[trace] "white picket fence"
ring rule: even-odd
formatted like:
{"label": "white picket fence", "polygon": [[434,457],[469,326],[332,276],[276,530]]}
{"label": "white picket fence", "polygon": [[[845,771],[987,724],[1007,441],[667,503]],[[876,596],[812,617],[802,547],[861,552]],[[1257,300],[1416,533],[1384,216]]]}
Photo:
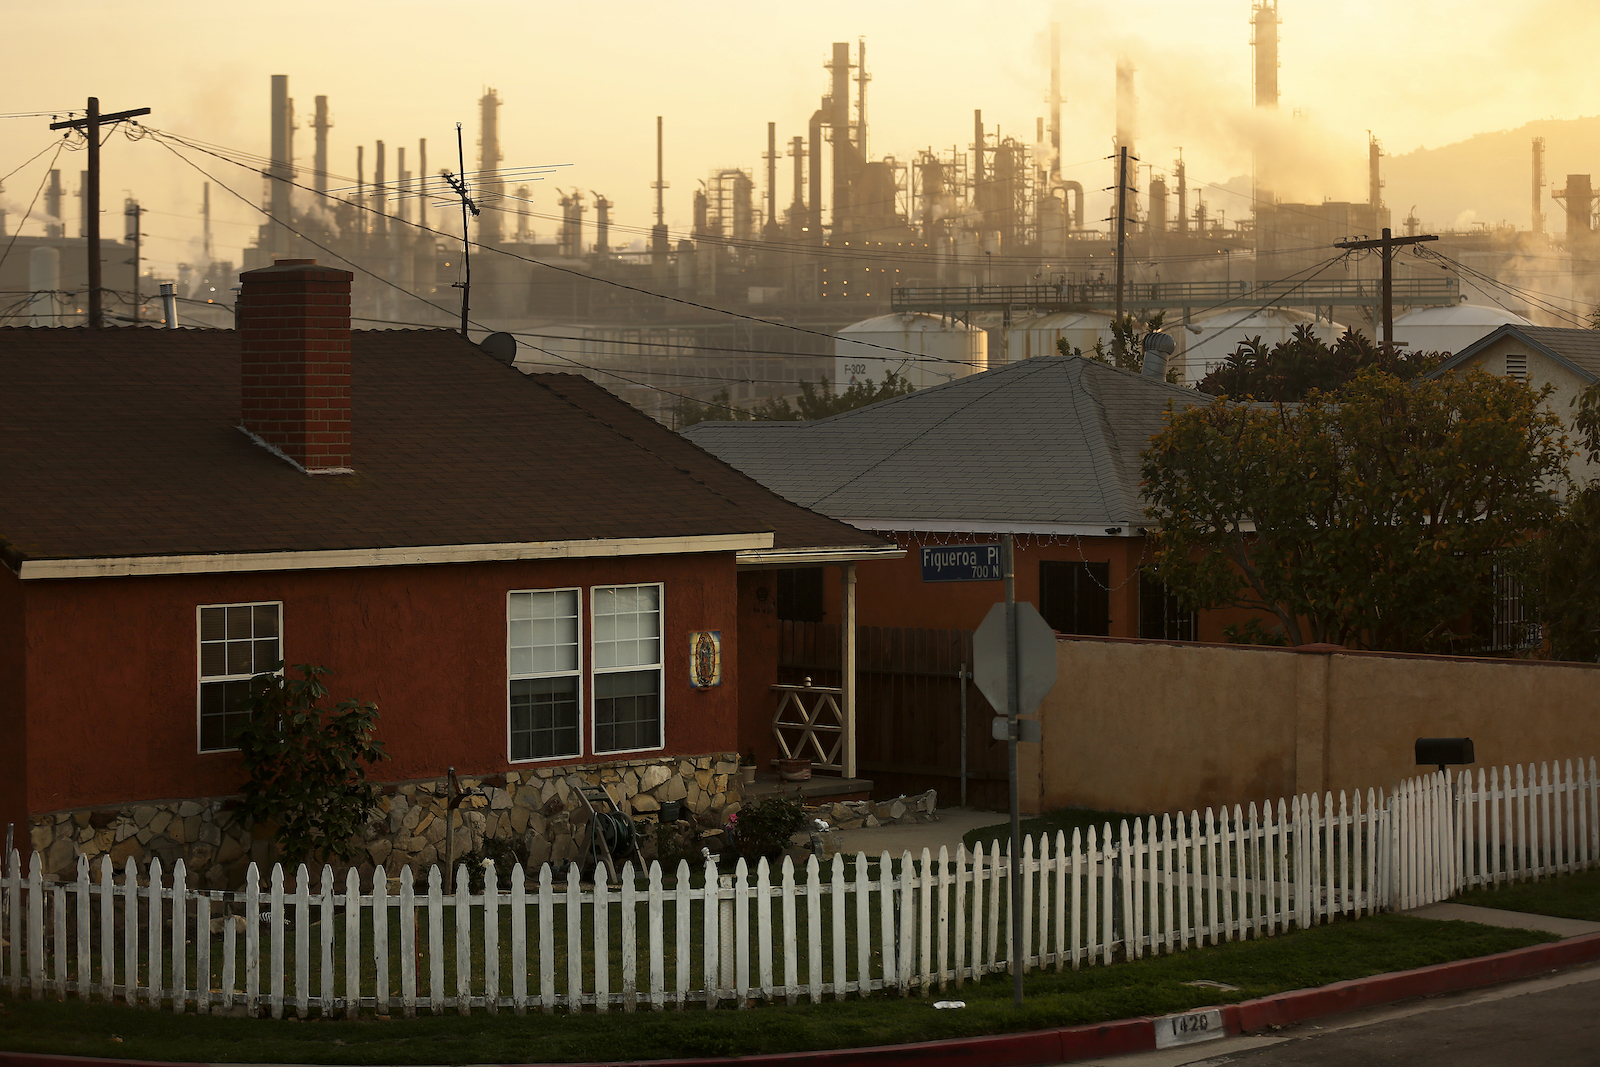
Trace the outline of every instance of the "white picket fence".
{"label": "white picket fence", "polygon": [[[8,855],[0,903],[0,931],[6,940],[0,979],[16,995],[95,998],[205,1013],[240,1006],[253,1013],[323,1014],[614,1009],[744,1005],[756,1000],[817,1001],[877,991],[930,992],[1009,968],[1009,853],[982,849],[889,856],[736,867],[732,875],[680,863],[671,882],[659,865],[626,870],[619,886],[581,883],[575,866],[562,873],[543,865],[530,882],[518,866],[508,887],[470,893],[464,866],[447,895],[436,866],[419,894],[408,870],[395,894],[381,877],[364,893],[354,870],[343,879],[273,866],[265,885],[252,865],[243,893],[190,890],[181,861],[168,878],[157,860],[143,874],[130,859],[119,874],[105,857],[94,875],[84,859],[73,882],[45,881],[35,854],[25,876],[18,852]],[[1593,759],[1574,768],[1506,768],[1474,781],[1442,773],[1404,782],[1392,793],[1303,795],[1290,801],[1123,822],[1118,829],[1023,840],[1023,969],[1064,969],[1246,938],[1445,899],[1463,887],[1509,882],[1594,866],[1600,858],[1600,796]]]}

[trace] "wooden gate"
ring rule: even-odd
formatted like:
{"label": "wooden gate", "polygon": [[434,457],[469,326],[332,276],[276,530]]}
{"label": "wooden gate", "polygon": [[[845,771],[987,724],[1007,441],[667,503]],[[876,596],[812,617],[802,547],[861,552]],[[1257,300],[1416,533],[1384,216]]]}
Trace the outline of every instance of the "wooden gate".
{"label": "wooden gate", "polygon": [[[968,805],[1002,811],[1008,804],[1006,745],[990,738],[991,706],[971,682],[972,631],[859,626],[856,731],[858,773],[873,780],[876,797],[937,789],[941,806],[960,804],[961,710],[962,686],[966,687]],[[808,675],[816,685],[838,686],[841,679],[839,629],[836,624],[781,621],[778,683],[800,685]],[[968,678],[960,677],[964,663]]]}

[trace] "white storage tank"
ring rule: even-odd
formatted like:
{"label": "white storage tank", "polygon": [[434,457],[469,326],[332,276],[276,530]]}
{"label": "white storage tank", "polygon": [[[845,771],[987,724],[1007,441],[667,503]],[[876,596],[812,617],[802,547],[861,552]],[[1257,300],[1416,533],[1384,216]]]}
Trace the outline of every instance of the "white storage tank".
{"label": "white storage tank", "polygon": [[1192,385],[1198,382],[1235,352],[1241,343],[1258,337],[1268,349],[1293,338],[1297,326],[1311,325],[1316,336],[1331,346],[1346,330],[1345,325],[1318,320],[1311,314],[1292,309],[1272,308],[1261,310],[1233,310],[1218,312],[1185,326],[1171,325],[1164,331],[1179,339],[1180,349],[1175,361],[1183,368],[1183,384]]}
{"label": "white storage tank", "polygon": [[1039,316],[1015,324],[1006,330],[1006,357],[1009,362],[1059,354],[1058,341],[1063,339],[1087,355],[1092,353],[1097,339],[1109,353],[1114,342],[1110,316],[1088,313],[1058,312]]}
{"label": "white storage tank", "polygon": [[1407,351],[1413,353],[1437,352],[1455,354],[1505,324],[1532,325],[1526,318],[1504,309],[1465,304],[1444,307],[1416,308],[1395,317],[1395,341],[1404,343]]}
{"label": "white storage tank", "polygon": [[878,316],[843,328],[835,336],[835,366],[833,383],[836,393],[842,393],[855,382],[868,380],[879,386],[892,371],[919,390],[987,369],[987,333],[983,329],[932,314],[912,313]]}

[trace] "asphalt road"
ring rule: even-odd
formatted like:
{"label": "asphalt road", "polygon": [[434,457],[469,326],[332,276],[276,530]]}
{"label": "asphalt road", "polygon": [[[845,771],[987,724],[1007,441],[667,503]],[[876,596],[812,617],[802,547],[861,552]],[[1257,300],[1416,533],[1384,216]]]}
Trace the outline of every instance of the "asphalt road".
{"label": "asphalt road", "polygon": [[1600,1064],[1600,966],[1592,966],[1494,988],[1409,1002],[1298,1025],[1270,1035],[1239,1036],[1178,1049],[1099,1060],[1107,1067],[1221,1067],[1523,1067],[1595,1067]]}

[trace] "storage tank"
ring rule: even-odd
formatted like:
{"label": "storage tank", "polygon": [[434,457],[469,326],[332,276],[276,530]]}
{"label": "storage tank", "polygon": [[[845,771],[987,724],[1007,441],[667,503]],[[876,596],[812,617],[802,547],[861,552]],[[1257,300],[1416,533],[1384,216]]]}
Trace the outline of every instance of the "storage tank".
{"label": "storage tank", "polygon": [[867,380],[880,385],[890,371],[908,380],[918,390],[987,369],[987,334],[983,329],[927,313],[883,315],[859,322],[839,330],[835,338],[834,389],[841,393],[855,382]]}
{"label": "storage tank", "polygon": [[1109,315],[1059,312],[1034,317],[1015,324],[1006,330],[1006,350],[1008,361],[1015,362],[1025,359],[1059,355],[1057,341],[1064,338],[1070,346],[1091,354],[1098,339],[1109,353],[1114,342]]}
{"label": "storage tank", "polygon": [[1273,308],[1249,311],[1234,310],[1215,313],[1183,327],[1171,326],[1166,331],[1179,339],[1180,349],[1175,361],[1182,369],[1183,384],[1194,385],[1233,354],[1241,343],[1258,337],[1268,349],[1293,337],[1296,326],[1312,325],[1315,335],[1331,346],[1346,330],[1345,325],[1320,321],[1311,314],[1291,309]]}
{"label": "storage tank", "polygon": [[1526,318],[1504,309],[1465,304],[1444,307],[1416,308],[1394,318],[1395,340],[1404,343],[1407,352],[1423,352],[1456,353],[1505,324],[1532,325]]}

